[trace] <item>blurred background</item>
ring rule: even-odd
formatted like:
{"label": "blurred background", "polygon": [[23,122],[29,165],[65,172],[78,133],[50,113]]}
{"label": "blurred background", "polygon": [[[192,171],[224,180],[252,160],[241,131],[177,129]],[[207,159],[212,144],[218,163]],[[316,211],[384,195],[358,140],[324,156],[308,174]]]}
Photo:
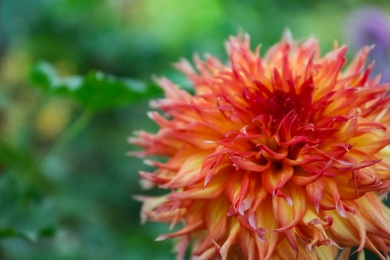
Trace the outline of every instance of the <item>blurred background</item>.
{"label": "blurred background", "polygon": [[[152,194],[158,191],[144,191],[140,189],[138,170],[152,170],[142,164],[142,160],[127,156],[128,151],[137,149],[126,142],[134,130],[143,129],[154,132],[158,128],[147,118],[148,98],[157,98],[162,94],[152,86],[151,75],[164,75],[176,82],[186,84],[182,77],[170,65],[181,57],[191,58],[194,53],[210,53],[225,61],[224,41],[242,29],[250,34],[253,48],[261,42],[263,51],[278,41],[286,28],[290,29],[297,40],[310,36],[319,37],[323,53],[331,49],[335,40],[350,44],[349,57],[364,44],[376,44],[370,58],[377,60],[375,72],[383,74],[383,80],[390,79],[390,1],[336,0],[263,1],[251,0],[95,0],[1,0],[0,6],[0,259],[174,259],[172,252],[172,241],[154,242],[157,235],[168,232],[168,225],[149,223],[141,226],[139,215],[141,204],[132,198],[138,194]],[[64,88],[72,88],[75,83],[86,87],[87,91],[64,95]],[[125,98],[120,101],[118,93],[129,83],[133,90],[125,93]],[[112,84],[112,91],[93,87],[96,81],[103,86]],[[87,79],[71,75],[89,75]],[[91,104],[95,97],[99,102]]]}

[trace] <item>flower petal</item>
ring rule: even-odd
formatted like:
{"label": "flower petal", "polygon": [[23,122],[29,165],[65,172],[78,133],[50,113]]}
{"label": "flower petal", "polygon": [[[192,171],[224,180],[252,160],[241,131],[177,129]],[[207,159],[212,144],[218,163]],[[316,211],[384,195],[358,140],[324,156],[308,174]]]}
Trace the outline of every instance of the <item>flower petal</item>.
{"label": "flower petal", "polygon": [[294,173],[294,169],[292,166],[284,164],[274,163],[270,168],[264,171],[261,175],[262,183],[267,191],[272,194],[278,189],[282,188],[286,183],[290,180]]}

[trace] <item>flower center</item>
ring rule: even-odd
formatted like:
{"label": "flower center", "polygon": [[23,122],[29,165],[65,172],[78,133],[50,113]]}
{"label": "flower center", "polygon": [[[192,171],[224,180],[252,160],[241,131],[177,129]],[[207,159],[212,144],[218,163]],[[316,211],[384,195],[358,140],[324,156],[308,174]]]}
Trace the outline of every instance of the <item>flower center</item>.
{"label": "flower center", "polygon": [[275,119],[280,120],[286,115],[293,110],[297,112],[297,113],[301,112],[302,108],[302,102],[297,94],[289,92],[287,93],[283,91],[279,90],[275,90],[272,97],[270,97],[268,107],[268,113],[272,115]]}

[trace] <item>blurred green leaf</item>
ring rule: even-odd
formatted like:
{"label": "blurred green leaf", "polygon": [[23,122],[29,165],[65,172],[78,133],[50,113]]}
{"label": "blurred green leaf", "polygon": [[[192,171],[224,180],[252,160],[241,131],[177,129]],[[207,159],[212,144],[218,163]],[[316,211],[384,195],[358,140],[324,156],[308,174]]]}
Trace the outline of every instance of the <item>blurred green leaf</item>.
{"label": "blurred green leaf", "polygon": [[53,237],[57,232],[57,226],[54,224],[49,224],[45,226],[44,226],[38,230],[38,233],[40,237]]}
{"label": "blurred green leaf", "polygon": [[33,233],[29,232],[18,231],[14,229],[7,227],[3,228],[0,228],[0,239],[11,238],[11,237],[20,238],[31,242],[35,242],[37,238],[37,235]]}
{"label": "blurred green leaf", "polygon": [[0,228],[0,241],[1,239],[12,238],[20,238],[24,240],[32,242],[36,242],[38,238],[48,237],[52,237],[56,234],[57,230],[56,226],[55,226],[51,224],[43,227],[38,230],[34,232],[23,231],[17,230],[11,227],[8,227]]}
{"label": "blurred green leaf", "polygon": [[75,76],[61,77],[50,63],[46,62],[39,62],[33,66],[30,76],[31,80],[46,92],[58,95],[72,98],[89,111],[99,111],[111,109],[120,106],[135,103],[143,99],[156,96],[162,92],[158,86],[154,84],[127,78],[118,77],[98,71],[89,72],[86,76]]}

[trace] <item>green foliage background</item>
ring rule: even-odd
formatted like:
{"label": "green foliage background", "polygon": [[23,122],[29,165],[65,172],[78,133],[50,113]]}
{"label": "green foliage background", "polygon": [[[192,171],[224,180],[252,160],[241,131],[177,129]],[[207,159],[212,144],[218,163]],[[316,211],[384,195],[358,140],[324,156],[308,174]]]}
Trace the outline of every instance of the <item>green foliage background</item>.
{"label": "green foliage background", "polygon": [[139,216],[140,203],[132,199],[133,195],[157,192],[141,191],[139,184],[138,170],[151,170],[138,159],[126,156],[127,151],[137,149],[126,142],[136,129],[158,130],[147,117],[148,99],[161,97],[161,90],[151,81],[152,75],[163,75],[187,87],[182,76],[172,69],[171,64],[181,57],[191,58],[195,52],[202,54],[208,52],[226,61],[223,42],[241,29],[250,33],[253,46],[262,43],[263,51],[280,39],[285,28],[290,28],[296,40],[313,35],[320,39],[323,50],[331,50],[334,40],[345,43],[346,18],[356,9],[369,4],[379,7],[386,12],[390,11],[389,1],[337,0],[264,1],[247,0],[35,0],[2,0],[0,4],[0,243],[0,259],[173,259],[172,241],[154,242],[155,237],[168,231],[168,225],[149,223],[141,227]]}

